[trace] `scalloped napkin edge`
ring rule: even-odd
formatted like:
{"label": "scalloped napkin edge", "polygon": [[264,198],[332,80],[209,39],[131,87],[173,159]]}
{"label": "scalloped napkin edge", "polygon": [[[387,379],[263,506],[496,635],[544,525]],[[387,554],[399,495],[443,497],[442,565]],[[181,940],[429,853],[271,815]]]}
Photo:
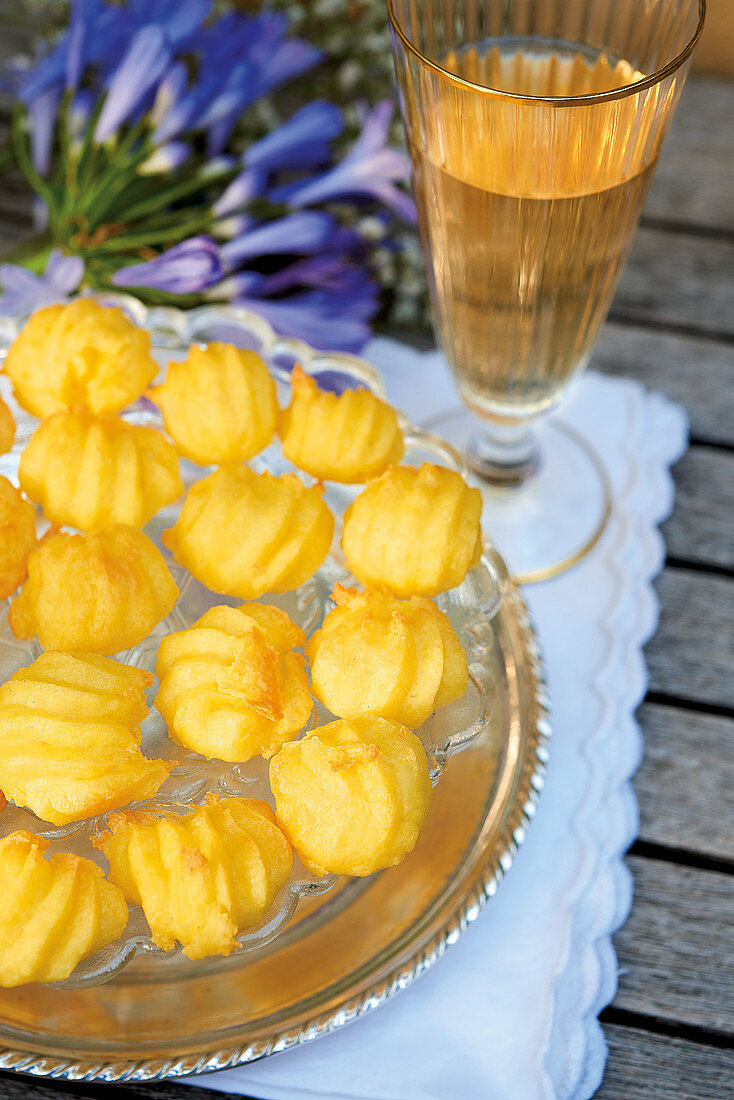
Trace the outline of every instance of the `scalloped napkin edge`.
{"label": "scalloped napkin edge", "polygon": [[[528,838],[495,898],[440,963],[403,994],[352,1025],[273,1058],[190,1081],[193,1085],[274,1100],[427,1100],[454,1095],[473,1100],[587,1100],[600,1084],[607,1053],[597,1013],[615,996],[618,969],[611,937],[629,913],[632,886],[621,856],[637,834],[637,806],[629,780],[641,760],[642,736],[632,714],[646,691],[647,677],[642,648],[657,625],[657,607],[650,583],[663,564],[663,544],[656,527],[672,509],[673,487],[668,468],[686,449],[687,423],[683,410],[631,380],[608,378],[589,372],[577,382],[561,407],[560,418],[594,441],[613,483],[615,507],[611,523],[593,554],[567,574],[524,590],[547,657],[554,730],[546,787]],[[418,422],[457,404],[445,364],[436,351],[422,353],[381,337],[370,344],[365,354],[384,374],[389,399]]]}

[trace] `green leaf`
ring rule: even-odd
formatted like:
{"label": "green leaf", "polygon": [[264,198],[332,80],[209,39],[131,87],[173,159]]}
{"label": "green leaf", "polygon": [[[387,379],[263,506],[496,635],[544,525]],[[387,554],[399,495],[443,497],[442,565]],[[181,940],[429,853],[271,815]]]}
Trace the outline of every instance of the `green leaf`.
{"label": "green leaf", "polygon": [[26,132],[24,110],[20,104],[16,104],[13,110],[11,128],[11,139],[18,165],[32,188],[49,206],[53,203],[54,195],[49,185],[36,170],[31,161],[29,150],[29,140]]}

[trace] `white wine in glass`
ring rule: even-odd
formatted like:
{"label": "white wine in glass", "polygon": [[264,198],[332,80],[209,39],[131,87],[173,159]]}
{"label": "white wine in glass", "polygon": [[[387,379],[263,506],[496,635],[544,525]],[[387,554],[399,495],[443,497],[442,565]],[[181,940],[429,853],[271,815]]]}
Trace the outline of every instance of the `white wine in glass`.
{"label": "white wine in glass", "polygon": [[607,511],[603,474],[592,452],[567,433],[533,430],[540,415],[556,406],[573,378],[587,365],[630,247],[662,143],[680,92],[703,17],[703,0],[655,0],[643,8],[629,0],[512,0],[508,2],[389,0],[394,49],[437,335],[468,411],[431,424],[462,448],[485,493],[485,525],[516,574],[527,580],[553,574],[579,558],[599,536]]}

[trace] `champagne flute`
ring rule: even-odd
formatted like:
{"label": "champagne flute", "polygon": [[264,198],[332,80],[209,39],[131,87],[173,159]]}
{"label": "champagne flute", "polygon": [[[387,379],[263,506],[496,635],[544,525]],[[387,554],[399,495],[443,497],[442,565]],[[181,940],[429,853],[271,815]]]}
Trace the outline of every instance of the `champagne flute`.
{"label": "champagne flute", "polygon": [[610,497],[602,463],[588,443],[558,420],[546,418],[587,364],[628,253],[650,183],[703,24],[704,0],[429,0],[388,0],[395,64],[409,149],[436,332],[465,406],[435,418],[430,426],[461,449],[485,498],[485,527],[519,580],[530,581],[554,575],[582,558],[599,539],[609,514]]}

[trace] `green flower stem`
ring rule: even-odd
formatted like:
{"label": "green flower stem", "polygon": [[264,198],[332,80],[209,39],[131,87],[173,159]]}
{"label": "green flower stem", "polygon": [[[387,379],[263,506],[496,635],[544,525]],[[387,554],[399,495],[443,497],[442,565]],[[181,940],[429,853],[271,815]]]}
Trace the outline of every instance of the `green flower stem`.
{"label": "green flower stem", "polygon": [[[100,172],[94,186],[89,187],[82,195],[78,207],[78,212],[87,218],[92,230],[105,221],[115,220],[113,212],[118,200],[128,186],[140,178],[138,174],[139,165],[150,155],[151,149],[145,141],[142,146],[132,153],[124,148],[125,143],[111,151],[106,163],[104,172]],[[128,221],[126,210],[121,210],[122,220]]]}
{"label": "green flower stem", "polygon": [[127,233],[112,237],[96,246],[85,249],[85,254],[92,255],[103,255],[107,253],[117,253],[157,245],[169,247],[189,237],[205,231],[210,227],[211,221],[210,217],[201,217],[169,227],[143,232]]}
{"label": "green flower stem", "polygon": [[214,183],[228,182],[235,177],[239,169],[235,167],[221,168],[217,171],[211,171],[206,167],[202,170],[197,170],[193,176],[179,181],[166,188],[160,188],[155,177],[150,177],[153,185],[152,193],[126,210],[126,221],[131,222],[153,213],[156,213],[171,203],[179,201],[207,188]]}
{"label": "green flower stem", "polygon": [[28,138],[24,123],[24,113],[22,107],[17,103],[13,110],[11,126],[11,136],[14,152],[19,166],[34,191],[50,206],[53,201],[53,192],[47,183],[39,174],[33,166],[29,153]]}

